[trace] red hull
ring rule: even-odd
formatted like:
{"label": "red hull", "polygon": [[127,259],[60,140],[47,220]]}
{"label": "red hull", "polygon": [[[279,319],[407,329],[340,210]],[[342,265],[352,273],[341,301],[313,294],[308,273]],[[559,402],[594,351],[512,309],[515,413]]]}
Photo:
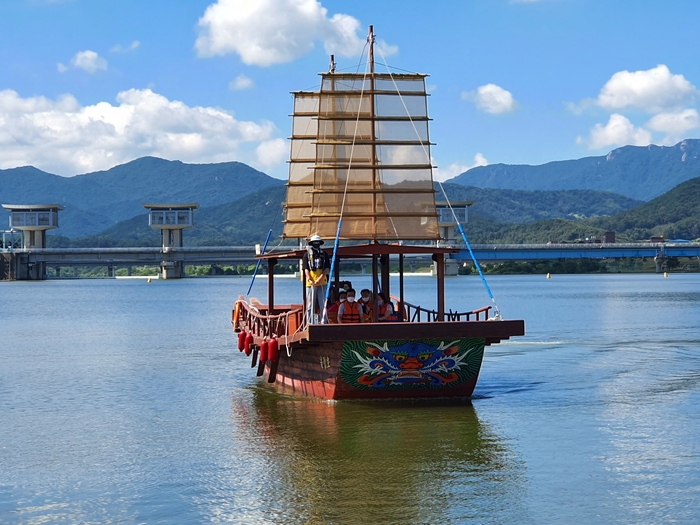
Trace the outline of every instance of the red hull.
{"label": "red hull", "polygon": [[365,323],[358,325],[313,325],[303,328],[300,322],[300,308],[290,307],[282,309],[283,313],[270,317],[260,304],[252,314],[247,307],[234,314],[234,327],[254,335],[253,348],[259,348],[274,326],[274,336],[279,343],[279,358],[276,363],[256,363],[258,351],[254,350],[252,367],[257,366],[257,375],[263,377],[282,393],[329,400],[358,399],[469,397],[473,394],[482,364],[485,347],[513,336],[524,335],[525,328],[522,320],[485,320],[425,322]]}

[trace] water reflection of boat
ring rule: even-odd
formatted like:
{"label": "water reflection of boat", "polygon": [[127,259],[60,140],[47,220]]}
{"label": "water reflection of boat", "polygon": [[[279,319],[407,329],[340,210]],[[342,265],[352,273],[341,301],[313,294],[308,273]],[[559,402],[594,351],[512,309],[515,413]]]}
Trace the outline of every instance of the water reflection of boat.
{"label": "water reflection of boat", "polygon": [[[506,441],[481,421],[470,402],[454,400],[392,401],[331,404],[282,396],[257,387],[251,400],[234,400],[235,420],[242,440],[255,445],[254,450],[259,459],[249,458],[254,464],[272,466],[259,474],[256,490],[262,515],[274,511],[277,522],[296,523],[456,523],[474,517],[486,518],[492,513],[503,518],[511,513],[516,521],[524,493],[524,467],[509,448]],[[502,503],[510,509],[496,508]]]}
{"label": "water reflection of boat", "polygon": [[[470,397],[475,387],[486,346],[525,333],[523,320],[504,320],[497,314],[488,319],[491,306],[468,311],[446,310],[444,260],[459,250],[438,246],[440,238],[432,174],[425,74],[375,73],[373,53],[374,36],[370,26],[368,71],[361,73],[338,73],[332,61],[331,71],[322,74],[321,90],[295,92],[289,180],[287,190],[284,237],[300,239],[315,237],[335,241],[335,248],[327,250],[335,262],[331,276],[337,291],[340,279],[340,260],[365,259],[372,268],[372,297],[376,300],[380,292],[390,297],[390,264],[398,266],[399,286],[396,304],[397,322],[378,322],[379,303],[374,304],[369,322],[357,325],[315,324],[305,304],[275,305],[275,264],[300,260],[307,251],[303,249],[262,254],[259,259],[268,263],[268,304],[238,299],[232,315],[234,330],[239,331],[239,348],[253,357],[252,366],[278,388],[299,395],[327,398]],[[432,257],[436,265],[437,310],[426,309],[405,300],[404,279],[404,258],[413,255]],[[339,240],[369,243],[339,246]]]}

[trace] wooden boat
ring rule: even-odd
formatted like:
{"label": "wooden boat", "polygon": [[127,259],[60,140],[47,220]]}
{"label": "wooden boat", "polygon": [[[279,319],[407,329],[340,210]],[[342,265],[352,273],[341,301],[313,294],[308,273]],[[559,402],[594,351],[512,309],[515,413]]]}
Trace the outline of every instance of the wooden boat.
{"label": "wooden boat", "polygon": [[[268,265],[268,304],[240,296],[232,312],[233,329],[238,333],[239,349],[252,357],[252,368],[283,392],[326,399],[470,397],[476,385],[485,347],[524,333],[524,321],[491,316],[492,306],[461,312],[445,309],[445,257],[460,251],[453,247],[441,247],[432,174],[425,80],[424,74],[374,72],[373,32],[370,26],[368,70],[363,73],[336,73],[333,59],[318,91],[295,91],[289,179],[285,207],[284,238],[309,239],[313,234],[336,243],[325,251],[335,259],[331,279],[337,290],[342,260],[371,261],[373,298],[381,291],[390,296],[390,264],[398,262],[399,288],[395,301],[399,322],[377,322],[376,310],[371,322],[356,324],[314,324],[307,319],[304,293],[299,304],[275,304],[275,265],[302,259],[305,249],[265,253],[257,258]],[[435,261],[437,308],[427,309],[410,303],[405,299],[404,262],[410,256],[430,257]]]}

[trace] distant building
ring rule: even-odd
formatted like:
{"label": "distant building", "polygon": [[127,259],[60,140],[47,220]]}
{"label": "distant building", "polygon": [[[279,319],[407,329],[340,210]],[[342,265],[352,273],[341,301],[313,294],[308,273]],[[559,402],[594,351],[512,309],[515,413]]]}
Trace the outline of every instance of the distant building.
{"label": "distant building", "polygon": [[[163,204],[143,203],[144,207],[149,210],[149,224],[152,228],[161,230],[161,242],[163,253],[169,253],[172,249],[183,248],[183,238],[182,233],[183,229],[192,227],[194,223],[194,210],[198,209],[198,203],[171,204]],[[181,261],[165,260],[161,264],[161,275],[163,279],[181,278],[184,274],[184,266]]]}
{"label": "distant building", "polygon": [[20,231],[24,233],[24,242],[22,248],[27,249],[39,249],[46,248],[46,230],[58,228],[58,211],[63,210],[63,206],[55,204],[16,205],[7,204],[1,206],[10,212],[9,225],[11,230]]}
{"label": "distant building", "polygon": [[603,233],[602,242],[605,243],[615,243],[616,241],[615,236],[615,232],[611,231],[610,231]]}

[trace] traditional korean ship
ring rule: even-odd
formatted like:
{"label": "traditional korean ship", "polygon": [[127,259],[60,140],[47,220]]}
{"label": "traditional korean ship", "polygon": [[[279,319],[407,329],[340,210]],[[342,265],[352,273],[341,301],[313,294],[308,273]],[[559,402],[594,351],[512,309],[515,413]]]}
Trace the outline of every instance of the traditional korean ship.
{"label": "traditional korean ship", "polygon": [[[283,393],[327,399],[470,397],[478,380],[485,347],[524,333],[524,320],[504,320],[494,305],[471,310],[445,309],[445,260],[461,249],[441,245],[431,159],[425,74],[375,71],[373,31],[371,25],[367,42],[367,64],[364,72],[337,72],[332,56],[329,71],[321,74],[320,90],[295,92],[283,238],[305,240],[316,236],[328,241],[326,250],[331,260],[330,297],[340,289],[340,262],[363,260],[371,267],[372,297],[375,301],[380,292],[394,300],[395,322],[379,322],[376,302],[366,323],[338,324],[323,322],[324,315],[309,315],[304,292],[298,304],[275,304],[275,265],[303,259],[305,248],[263,253],[257,258],[268,266],[268,302],[240,296],[232,311],[233,330],[238,334],[238,348],[252,359],[251,367]],[[436,272],[436,308],[426,308],[409,302],[410,290],[405,288],[405,259],[416,256],[432,258]],[[390,265],[398,266],[398,290],[391,290]]]}

